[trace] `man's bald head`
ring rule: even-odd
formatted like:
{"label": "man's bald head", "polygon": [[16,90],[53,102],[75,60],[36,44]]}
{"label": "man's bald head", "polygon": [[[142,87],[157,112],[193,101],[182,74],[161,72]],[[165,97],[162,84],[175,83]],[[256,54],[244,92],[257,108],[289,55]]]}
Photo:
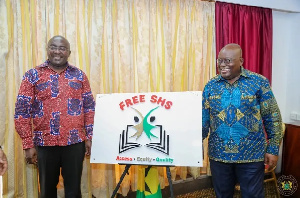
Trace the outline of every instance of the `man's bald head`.
{"label": "man's bald head", "polygon": [[237,55],[240,57],[242,57],[242,50],[240,46],[241,45],[239,45],[235,43],[231,43],[226,45],[219,51],[221,52],[225,50],[231,50],[236,51]]}
{"label": "man's bald head", "polygon": [[218,66],[219,72],[224,79],[228,80],[229,83],[232,83],[236,81],[239,76],[241,72],[241,67],[243,63],[242,53],[242,49],[241,48],[238,44],[233,43],[229,44],[228,44],[221,49],[218,56]]}
{"label": "man's bald head", "polygon": [[66,46],[69,50],[70,48],[70,44],[68,40],[64,37],[60,35],[55,35],[57,36],[53,36],[48,42],[48,46],[50,46],[53,41],[57,39],[62,40],[68,45]]}

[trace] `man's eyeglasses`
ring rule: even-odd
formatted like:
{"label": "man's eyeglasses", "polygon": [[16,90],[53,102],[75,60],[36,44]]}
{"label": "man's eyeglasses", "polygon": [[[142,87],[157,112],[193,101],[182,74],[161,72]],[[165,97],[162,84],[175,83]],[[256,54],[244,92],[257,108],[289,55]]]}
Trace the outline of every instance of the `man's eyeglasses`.
{"label": "man's eyeglasses", "polygon": [[65,47],[49,46],[48,48],[50,51],[54,51],[59,50],[61,52],[65,52],[69,49]]}
{"label": "man's eyeglasses", "polygon": [[223,62],[227,65],[232,63],[234,59],[228,58],[223,59],[219,58],[218,60],[217,58],[217,64],[219,65],[223,64],[221,63]]}

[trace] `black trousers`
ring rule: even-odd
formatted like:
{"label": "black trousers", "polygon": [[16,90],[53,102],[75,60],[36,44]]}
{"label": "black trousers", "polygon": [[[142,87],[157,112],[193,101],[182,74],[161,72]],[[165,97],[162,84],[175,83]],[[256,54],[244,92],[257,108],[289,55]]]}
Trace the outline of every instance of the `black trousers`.
{"label": "black trousers", "polygon": [[57,198],[57,189],[56,187],[59,181],[60,169],[61,167],[61,171],[64,181],[65,198],[81,198],[81,188],[80,188],[82,172],[83,162],[85,154],[85,142],[79,143],[67,146],[41,146],[37,147],[38,157],[39,182],[40,184],[40,198]]}
{"label": "black trousers", "polygon": [[264,162],[239,163],[226,163],[210,160],[211,171],[212,175],[213,184],[216,195],[217,198],[233,198],[235,185],[238,181],[240,184],[242,198],[264,198]]}

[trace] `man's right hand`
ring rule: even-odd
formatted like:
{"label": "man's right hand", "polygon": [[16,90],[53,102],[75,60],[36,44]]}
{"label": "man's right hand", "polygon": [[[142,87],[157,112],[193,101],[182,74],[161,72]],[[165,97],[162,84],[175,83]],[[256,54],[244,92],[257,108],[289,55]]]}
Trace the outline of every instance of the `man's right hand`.
{"label": "man's right hand", "polygon": [[25,149],[25,157],[26,163],[30,164],[34,164],[37,165],[37,152],[35,148],[28,148],[30,149]]}

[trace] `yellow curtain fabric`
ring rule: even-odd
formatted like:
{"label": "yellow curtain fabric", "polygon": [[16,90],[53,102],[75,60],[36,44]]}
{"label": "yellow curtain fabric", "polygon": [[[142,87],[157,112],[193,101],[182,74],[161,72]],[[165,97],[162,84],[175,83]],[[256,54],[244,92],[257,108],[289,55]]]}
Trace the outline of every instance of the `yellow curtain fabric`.
{"label": "yellow curtain fabric", "polygon": [[[215,75],[215,52],[214,3],[195,0],[53,0],[49,1],[29,0],[0,0],[0,107],[1,111],[0,122],[0,143],[4,148],[8,158],[9,167],[8,172],[3,178],[3,189],[4,197],[12,197],[33,198],[38,197],[38,178],[37,169],[32,165],[26,165],[20,139],[15,131],[13,119],[16,97],[23,74],[29,69],[45,61],[47,57],[46,52],[47,41],[53,36],[59,34],[64,36],[70,41],[72,53],[68,61],[85,71],[90,80],[93,93],[110,93],[162,91],[189,91],[202,90],[208,79]],[[89,159],[85,159],[82,180],[82,189],[83,197],[110,197],[124,169],[124,166],[103,164],[89,164]],[[173,181],[177,175],[184,180],[188,173],[195,177],[209,172],[207,161],[207,155],[205,155],[204,168],[178,167],[171,168]],[[121,186],[119,193],[126,195],[130,189],[136,191],[138,166],[132,166]],[[164,168],[158,168],[160,185],[163,189],[168,183]],[[58,186],[60,198],[64,196],[62,178]]]}

